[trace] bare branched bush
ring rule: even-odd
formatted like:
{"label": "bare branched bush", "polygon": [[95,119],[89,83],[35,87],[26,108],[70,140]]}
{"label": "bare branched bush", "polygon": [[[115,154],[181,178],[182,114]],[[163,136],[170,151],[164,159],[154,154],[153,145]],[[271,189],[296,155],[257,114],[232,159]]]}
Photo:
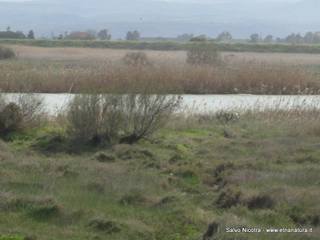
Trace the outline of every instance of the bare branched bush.
{"label": "bare branched bush", "polygon": [[83,95],[78,95],[74,97],[74,98],[68,107],[67,113],[68,123],[68,131],[71,136],[78,141],[85,142],[91,141],[100,135],[101,115],[101,99],[99,95],[90,94],[81,94]]}
{"label": "bare branched bush", "polygon": [[82,94],[75,97],[70,104],[68,112],[68,126],[69,134],[76,140],[84,142],[103,143],[125,143],[132,144],[152,134],[163,126],[168,120],[170,116],[179,106],[181,100],[180,97],[174,96],[158,95],[136,94],[108,95],[86,94]]}
{"label": "bare branched bush", "polygon": [[15,53],[12,49],[0,46],[0,60],[4,59],[8,59],[13,58],[17,55]]}
{"label": "bare branched bush", "polygon": [[11,132],[16,131],[20,129],[22,125],[22,113],[20,108],[17,104],[13,103],[9,103],[4,107],[0,113],[0,134],[2,135],[6,135]]}
{"label": "bare branched bush", "polygon": [[20,130],[29,127],[33,127],[39,124],[42,117],[43,116],[42,99],[32,94],[20,94],[9,101],[2,95],[0,95],[0,131],[1,135],[5,135],[11,132]]}
{"label": "bare branched bush", "polygon": [[220,55],[217,48],[214,45],[210,44],[195,44],[188,50],[187,55],[187,63],[193,65],[211,65],[216,64],[220,62]]}
{"label": "bare branched bush", "polygon": [[34,94],[19,94],[14,101],[19,107],[21,110],[23,122],[24,127],[32,127],[38,125],[44,115],[44,109],[43,98],[38,96]]}
{"label": "bare branched bush", "polygon": [[144,66],[151,65],[151,63],[146,54],[147,53],[141,52],[129,52],[124,56],[123,61],[126,65],[133,66]]}

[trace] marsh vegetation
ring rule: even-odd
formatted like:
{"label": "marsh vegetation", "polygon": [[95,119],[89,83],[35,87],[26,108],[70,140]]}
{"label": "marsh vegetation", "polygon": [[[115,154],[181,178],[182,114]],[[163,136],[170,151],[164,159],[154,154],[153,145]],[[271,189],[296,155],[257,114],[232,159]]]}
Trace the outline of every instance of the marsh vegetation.
{"label": "marsh vegetation", "polygon": [[[134,240],[175,240],[214,239],[225,240],[236,239],[317,240],[320,233],[319,182],[320,164],[320,112],[318,107],[277,108],[280,104],[271,109],[254,108],[245,110],[227,109],[210,113],[190,112],[181,110],[180,93],[256,93],[317,94],[319,89],[317,58],[311,65],[309,57],[303,64],[281,63],[274,60],[274,55],[255,55],[253,62],[250,54],[234,55],[214,51],[205,53],[200,49],[188,52],[169,53],[108,50],[98,53],[94,50],[70,48],[49,50],[26,47],[12,47],[17,53],[17,58],[0,61],[1,76],[0,85],[4,91],[21,92],[75,92],[79,93],[53,116],[43,112],[43,100],[37,94],[21,94],[14,101],[3,96],[0,101],[0,239],[83,240],[91,239]],[[302,234],[232,234],[224,232],[226,227],[253,227],[263,228],[274,227],[293,228],[297,227],[312,228],[313,232]]]}
{"label": "marsh vegetation", "polygon": [[1,62],[0,67],[2,74],[0,81],[0,88],[6,92],[19,92],[23,91],[49,93],[96,91],[112,93],[116,89],[124,89],[128,85],[135,85],[137,89],[149,84],[161,89],[167,93],[190,94],[215,94],[238,93],[263,94],[317,94],[320,88],[318,55],[301,55],[281,54],[277,55],[267,54],[254,54],[246,53],[240,54],[220,53],[214,48],[210,53],[201,46],[193,48],[188,52],[160,52],[154,51],[138,52],[126,50],[104,50],[71,48],[61,49],[52,49],[25,47],[11,47],[17,51],[18,59]]}

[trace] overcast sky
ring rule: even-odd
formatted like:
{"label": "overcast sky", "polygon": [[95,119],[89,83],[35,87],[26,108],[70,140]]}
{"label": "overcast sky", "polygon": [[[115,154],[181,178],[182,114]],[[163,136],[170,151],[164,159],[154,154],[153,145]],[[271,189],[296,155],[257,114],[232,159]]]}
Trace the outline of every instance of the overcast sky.
{"label": "overcast sky", "polygon": [[[229,2],[239,2],[239,0],[154,0],[152,1],[157,1],[174,2],[179,2],[184,3],[182,2],[187,2],[200,3],[198,2],[206,3]],[[245,1],[259,2],[257,1],[264,2],[297,2],[300,0],[247,0]],[[0,2],[18,2],[35,1],[49,1],[47,0],[0,0]],[[60,0],[50,0],[51,2],[58,1]],[[69,0],[65,0],[63,1],[67,1]],[[131,1],[133,0],[129,0],[127,1]]]}
{"label": "overcast sky", "polygon": [[295,32],[320,31],[320,0],[92,0],[88,1],[82,0],[0,0],[0,30],[10,26],[14,29],[25,31],[33,29],[40,35],[48,36],[52,33],[59,33],[67,31],[108,28],[115,37],[122,37],[129,29],[137,29],[145,36],[174,36],[184,33],[205,34],[213,36],[222,31],[230,31],[236,36],[245,37],[252,33],[257,32],[264,35],[271,34],[278,36],[283,36]]}

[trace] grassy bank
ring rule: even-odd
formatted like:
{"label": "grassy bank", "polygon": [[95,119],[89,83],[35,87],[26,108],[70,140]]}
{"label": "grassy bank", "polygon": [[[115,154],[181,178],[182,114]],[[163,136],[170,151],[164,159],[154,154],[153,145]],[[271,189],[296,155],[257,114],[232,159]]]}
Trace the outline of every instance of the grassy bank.
{"label": "grassy bank", "polygon": [[[320,153],[319,148],[320,134],[319,113],[312,111],[270,112],[249,112],[238,117],[231,117],[230,113],[202,116],[176,116],[169,125],[158,132],[152,137],[133,145],[118,144],[114,146],[71,153],[64,151],[64,131],[61,127],[61,120],[52,121],[39,127],[11,134],[0,145],[0,234],[7,236],[19,236],[26,239],[54,240],[59,239],[81,240],[88,239],[191,240],[200,239],[213,221],[219,225],[219,231],[216,236],[219,240],[235,239],[252,240],[258,239],[297,240],[317,240],[320,233],[319,178]],[[225,233],[225,227],[239,227],[290,228],[298,227],[313,228],[313,233],[301,234],[245,234]]]}
{"label": "grassy bank", "polygon": [[[107,41],[85,40],[30,40],[0,39],[0,44],[14,44],[31,46],[46,47],[73,47],[96,48],[126,49],[141,50],[168,50],[172,51],[183,50],[188,50],[195,43],[183,43],[171,41],[153,42],[149,42],[119,41]],[[320,45],[309,45],[307,44],[303,45],[281,44],[264,44],[242,43],[219,43],[209,42],[208,45],[215,44],[220,51],[235,52],[264,52],[287,53],[320,53]]]}

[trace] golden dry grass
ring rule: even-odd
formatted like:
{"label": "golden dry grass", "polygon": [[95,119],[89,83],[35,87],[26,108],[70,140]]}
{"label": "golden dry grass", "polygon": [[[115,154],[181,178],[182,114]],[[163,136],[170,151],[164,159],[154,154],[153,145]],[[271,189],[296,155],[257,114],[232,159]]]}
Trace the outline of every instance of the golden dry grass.
{"label": "golden dry grass", "polygon": [[144,51],[152,64],[145,66],[128,66],[122,60],[126,53],[133,50],[98,49],[78,48],[46,48],[22,46],[12,46],[18,57],[15,61],[4,61],[0,63],[0,70],[2,74],[0,81],[0,88],[5,91],[15,92],[19,91],[48,92],[52,93],[61,92],[75,92],[93,90],[100,90],[104,92],[110,92],[115,87],[126,88],[130,85],[139,89],[140,84],[150,84],[160,86],[167,93],[212,94],[219,93],[244,93],[267,94],[292,94],[309,93],[316,94],[320,88],[319,76],[305,66],[316,63],[320,55],[297,54],[241,53],[221,53],[222,62],[213,66],[194,66],[186,64],[186,52],[180,51]]}
{"label": "golden dry grass", "polygon": [[[49,48],[15,45],[6,45],[13,49],[21,59],[36,60],[36,59],[55,60],[83,60],[90,59],[116,61],[114,60],[119,60],[129,52],[136,52],[135,50],[117,49],[105,49],[83,48],[70,47],[62,48]],[[270,64],[280,64],[278,63],[287,64],[301,65],[320,64],[320,54],[294,53],[264,53],[242,52],[241,53],[235,52],[223,52],[222,57],[225,61],[230,63],[253,62],[262,62]],[[151,60],[163,62],[170,61],[174,61],[177,63],[185,62],[186,58],[186,51],[166,51],[142,50],[148,55]]]}

